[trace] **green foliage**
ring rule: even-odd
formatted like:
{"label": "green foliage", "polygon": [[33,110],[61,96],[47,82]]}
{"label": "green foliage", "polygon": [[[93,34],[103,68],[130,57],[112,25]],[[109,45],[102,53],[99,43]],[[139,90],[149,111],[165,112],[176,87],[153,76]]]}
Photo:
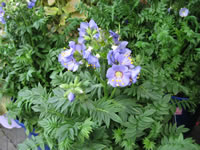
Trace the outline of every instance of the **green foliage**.
{"label": "green foliage", "polygon": [[173,149],[180,150],[178,149],[187,150],[189,149],[194,150],[198,150],[200,148],[199,145],[195,145],[193,144],[193,140],[189,138],[188,139],[184,139],[182,134],[178,135],[180,136],[174,137],[172,136],[168,137],[164,137],[162,140],[162,144],[159,148],[158,146],[158,150],[166,150]]}
{"label": "green foliage", "polygon": [[38,136],[34,137],[34,136],[30,139],[26,139],[24,143],[23,144],[19,144],[18,147],[19,150],[26,150],[24,149],[29,150],[38,150],[38,146],[40,146],[41,149],[44,150],[43,136],[42,138],[42,136]]}
{"label": "green foliage", "polygon": [[16,97],[18,91],[24,87],[35,87],[39,83],[45,86],[48,90],[51,89],[50,84],[51,80],[50,75],[55,71],[59,70],[60,73],[62,68],[58,64],[57,59],[58,55],[61,50],[60,48],[66,46],[66,37],[70,40],[70,35],[73,30],[77,28],[77,26],[80,22],[80,19],[74,18],[68,18],[69,23],[67,27],[63,30],[62,34],[57,31],[55,31],[55,27],[52,22],[54,18],[45,15],[45,10],[41,7],[37,7],[33,9],[27,9],[27,2],[20,2],[16,8],[17,1],[15,2],[7,2],[5,10],[7,17],[9,14],[10,18],[5,21],[7,21],[4,28],[5,30],[5,38],[1,39],[0,50],[0,66],[4,68],[0,70],[0,78],[4,83],[2,88],[1,93],[10,95]]}
{"label": "green foliage", "polygon": [[[27,129],[27,134],[35,129],[39,136],[28,139],[22,144],[19,145],[19,149],[37,149],[37,145],[43,148],[46,143],[51,149],[62,150],[136,150],[143,149],[147,150],[190,149],[195,150],[200,148],[190,139],[184,139],[182,133],[189,131],[183,126],[178,126],[169,123],[174,114],[176,107],[187,109],[193,111],[198,103],[196,101],[199,95],[199,77],[198,79],[200,54],[199,45],[200,40],[199,31],[199,20],[195,13],[200,11],[196,9],[192,10],[187,18],[180,18],[178,12],[181,7],[193,8],[199,1],[187,2],[183,0],[177,2],[162,0],[161,1],[155,0],[144,1],[136,0],[132,1],[128,0],[95,0],[89,1],[85,0],[79,3],[78,10],[84,13],[97,22],[98,26],[107,30],[111,29],[119,32],[121,40],[127,40],[134,56],[133,63],[136,66],[140,65],[142,69],[136,84],[123,88],[113,88],[107,84],[106,72],[108,68],[106,57],[109,48],[93,43],[94,48],[100,51],[105,51],[99,56],[103,58],[101,67],[95,70],[86,66],[81,66],[77,72],[68,72],[61,68],[57,60],[58,54],[62,51],[62,47],[67,46],[65,42],[77,36],[77,25],[79,25],[81,20],[76,18],[70,18],[75,10],[71,11],[68,6],[70,2],[49,0],[37,2],[46,7],[36,7],[33,9],[28,9],[25,3],[21,3],[18,8],[8,3],[7,12],[11,17],[5,26],[6,38],[1,38],[0,53],[0,80],[3,84],[1,93],[5,93],[17,98],[8,107],[10,117],[15,118],[24,123]],[[173,95],[189,97],[189,100],[179,101],[170,97]],[[73,102],[69,101],[68,94],[73,92],[75,95]],[[63,18],[66,26],[58,28],[58,24],[62,24]],[[167,9],[171,5],[172,11],[168,14]],[[65,17],[66,10],[70,11]],[[106,43],[101,41],[102,45]],[[103,35],[106,37],[110,35]]]}

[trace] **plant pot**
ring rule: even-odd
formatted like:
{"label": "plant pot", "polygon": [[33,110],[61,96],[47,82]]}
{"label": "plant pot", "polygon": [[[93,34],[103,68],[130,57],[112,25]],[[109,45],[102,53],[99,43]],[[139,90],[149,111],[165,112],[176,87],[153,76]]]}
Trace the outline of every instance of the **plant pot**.
{"label": "plant pot", "polygon": [[[174,122],[178,125],[176,126],[185,125],[186,128],[191,128],[189,129],[193,128],[194,124],[195,126],[194,115],[189,112],[188,111],[184,109],[179,109],[177,106],[176,111],[174,115]],[[185,101],[189,100],[189,98],[185,98],[173,96],[171,97],[173,100],[184,101]]]}

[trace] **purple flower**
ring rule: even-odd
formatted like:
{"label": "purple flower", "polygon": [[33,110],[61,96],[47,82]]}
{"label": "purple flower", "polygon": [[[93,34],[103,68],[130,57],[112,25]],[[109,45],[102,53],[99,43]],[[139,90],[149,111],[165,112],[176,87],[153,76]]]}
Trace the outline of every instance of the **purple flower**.
{"label": "purple flower", "polygon": [[127,41],[124,41],[120,42],[120,43],[116,49],[113,50],[116,51],[120,53],[120,54],[124,54],[129,55],[131,54],[131,50],[127,48],[126,47],[128,43]]}
{"label": "purple flower", "polygon": [[131,49],[130,51],[127,47],[126,49],[126,45],[129,43],[125,41],[122,42],[119,42],[121,43],[117,46],[111,47],[114,49],[110,51],[109,51],[107,55],[108,64],[111,65],[124,65],[128,67],[128,68],[132,68],[135,67],[131,64],[133,64],[133,61],[130,55],[131,53]]}
{"label": "purple flower", "polygon": [[35,5],[35,3],[33,2],[28,2],[28,8],[30,9],[34,7]]}
{"label": "purple flower", "polygon": [[68,95],[68,99],[71,103],[75,98],[75,96],[71,91]]}
{"label": "purple flower", "polygon": [[87,48],[89,49],[83,51],[83,58],[87,59],[91,53],[92,49],[92,47]]}
{"label": "purple flower", "polygon": [[3,17],[5,13],[5,12],[1,6],[0,8],[0,17]]}
{"label": "purple flower", "polygon": [[6,22],[4,18],[2,17],[0,17],[0,22],[3,24],[7,23]]}
{"label": "purple flower", "polygon": [[111,86],[115,87],[120,86],[120,87],[124,87],[128,85],[129,85],[130,81],[130,79],[131,75],[129,70],[128,67],[121,65],[113,65],[112,67],[107,70],[107,72],[106,77],[108,78],[108,82]]}
{"label": "purple flower", "polygon": [[95,56],[91,55],[90,54],[86,60],[88,61],[89,66],[95,67],[94,68],[94,69],[97,68],[101,67],[100,66],[99,59]]}
{"label": "purple flower", "polygon": [[142,67],[139,66],[135,67],[135,68],[131,70],[131,77],[132,83],[136,83],[138,75],[141,69],[141,68]]}
{"label": "purple flower", "polygon": [[1,3],[2,7],[5,7],[7,5],[5,4],[7,3],[3,2]]}
{"label": "purple flower", "polygon": [[119,35],[114,32],[111,30],[109,32],[111,37],[113,38],[113,41],[116,45],[119,44]]}
{"label": "purple flower", "polygon": [[92,47],[90,47],[86,50],[83,50],[83,59],[84,57],[87,61],[89,66],[91,66],[95,68],[93,69],[97,68],[101,67],[100,66],[99,60],[97,56],[92,55]]}
{"label": "purple flower", "polygon": [[120,55],[117,55],[116,59],[119,64],[119,65],[123,65],[126,66],[131,69],[132,68],[134,68],[133,61],[130,55],[122,54],[118,54]]}
{"label": "purple flower", "polygon": [[83,22],[80,24],[80,28],[78,29],[79,31],[79,35],[78,42],[82,44],[83,42],[84,44],[86,40],[90,40],[90,38],[91,36],[96,39],[98,39],[100,35],[99,33],[99,29],[97,25],[94,21],[94,20],[91,19],[89,23],[85,22]]}
{"label": "purple flower", "polygon": [[171,8],[172,7],[168,8],[168,13],[170,13],[171,9]]}
{"label": "purple flower", "polygon": [[70,41],[69,44],[70,49],[68,49],[64,51],[61,52],[58,57],[58,61],[62,64],[61,65],[69,70],[74,72],[78,70],[79,65],[82,64],[82,53],[84,46],[80,45],[81,44],[77,44],[73,41]]}
{"label": "purple flower", "polygon": [[116,56],[118,53],[116,53],[112,50],[110,50],[107,55],[108,64],[110,65],[114,65],[113,64],[117,63]]}
{"label": "purple flower", "polygon": [[37,0],[30,0],[28,3],[28,8],[30,8],[30,9],[34,7]]}
{"label": "purple flower", "polygon": [[189,12],[190,11],[186,8],[181,8],[179,12],[179,15],[182,17],[184,17],[188,16]]}

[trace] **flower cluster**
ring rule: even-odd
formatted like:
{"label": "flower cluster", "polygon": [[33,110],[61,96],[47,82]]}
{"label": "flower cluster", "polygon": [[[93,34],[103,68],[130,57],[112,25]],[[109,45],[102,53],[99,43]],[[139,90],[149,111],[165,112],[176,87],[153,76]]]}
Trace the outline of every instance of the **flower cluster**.
{"label": "flower cluster", "polygon": [[29,1],[28,2],[28,8],[30,8],[30,9],[34,7],[37,0],[31,0]]}
{"label": "flower cluster", "polygon": [[90,20],[90,22],[89,23],[85,22],[83,22],[80,24],[80,28],[78,29],[79,31],[79,35],[78,42],[81,43],[86,43],[84,42],[94,39],[92,38],[98,39],[100,35],[98,26],[97,25],[94,21],[95,20]]}
{"label": "flower cluster", "polygon": [[70,71],[72,71],[74,72],[78,70],[79,65],[83,64],[84,60],[86,60],[88,64],[88,66],[93,66],[91,67],[96,68],[100,67],[99,58],[99,54],[95,55],[91,46],[86,46],[86,41],[90,39],[91,38],[98,39],[99,37],[100,36],[98,27],[94,20],[90,20],[90,22],[89,23],[85,22],[82,22],[79,29],[79,34],[78,43],[77,45],[74,41],[70,41],[69,44],[70,49],[63,51],[59,55],[58,60],[62,65],[62,66],[66,68]]}
{"label": "flower cluster", "polygon": [[110,50],[107,56],[109,66],[110,65],[112,65],[112,67],[108,69],[106,77],[108,78],[108,82],[111,86],[115,87],[119,86],[123,87],[133,84],[131,83],[136,83],[138,75],[141,69],[141,67],[139,66],[135,67],[133,64],[133,60],[131,57],[131,50],[127,48],[126,47],[128,43],[129,42],[123,41],[118,43],[120,44],[118,46],[114,46],[113,45],[112,50]]}
{"label": "flower cluster", "polygon": [[6,4],[3,2],[1,3],[2,7],[0,7],[0,22],[3,24],[7,23],[6,22],[4,18],[5,12],[3,9],[4,6],[5,8]]}
{"label": "flower cluster", "polygon": [[73,71],[73,72],[77,71],[80,64],[82,64],[82,58],[83,52],[81,52],[85,49],[84,46],[85,45],[77,44],[73,41],[70,41],[69,44],[70,49],[68,49],[64,51],[63,51],[59,54],[58,61],[60,62],[62,66],[68,69],[69,71]]}
{"label": "flower cluster", "polygon": [[[140,66],[135,67],[133,64],[133,60],[131,56],[131,50],[126,47],[128,43],[129,42],[123,41],[119,42],[119,35],[114,32],[110,30],[109,32],[111,37],[112,37],[113,42],[109,44],[109,40],[105,39],[102,38],[105,37],[100,34],[100,30],[94,20],[90,20],[90,22],[83,22],[80,24],[79,33],[78,43],[77,45],[74,41],[70,41],[69,44],[70,49],[66,49],[59,54],[58,60],[61,64],[61,65],[69,70],[74,72],[78,70],[79,66],[85,62],[87,62],[88,66],[92,66],[94,68],[100,67],[99,59],[100,57],[99,52],[101,55],[101,51],[99,49],[103,49],[101,45],[98,50],[94,48],[92,44],[96,43],[100,45],[99,39],[102,39],[110,45],[113,43],[116,44],[112,46],[112,50],[110,50],[107,54],[107,55],[108,64],[113,66],[107,70],[107,74],[106,77],[108,78],[108,82],[111,86],[115,87],[119,86],[124,87],[136,82],[141,68]],[[69,100],[71,99],[73,98],[69,98]],[[101,33],[103,33],[102,30]]]}

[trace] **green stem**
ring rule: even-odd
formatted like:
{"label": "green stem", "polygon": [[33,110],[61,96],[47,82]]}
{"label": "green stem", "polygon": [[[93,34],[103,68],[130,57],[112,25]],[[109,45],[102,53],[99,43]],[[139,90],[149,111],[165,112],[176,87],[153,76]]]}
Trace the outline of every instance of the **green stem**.
{"label": "green stem", "polygon": [[117,88],[114,88],[112,92],[110,97],[108,98],[111,99],[112,99],[115,93]]}
{"label": "green stem", "polygon": [[95,74],[100,83],[103,85],[104,89],[104,97],[108,98],[106,97],[108,97],[107,84],[107,83],[100,78],[99,74],[95,71],[94,72]]}

